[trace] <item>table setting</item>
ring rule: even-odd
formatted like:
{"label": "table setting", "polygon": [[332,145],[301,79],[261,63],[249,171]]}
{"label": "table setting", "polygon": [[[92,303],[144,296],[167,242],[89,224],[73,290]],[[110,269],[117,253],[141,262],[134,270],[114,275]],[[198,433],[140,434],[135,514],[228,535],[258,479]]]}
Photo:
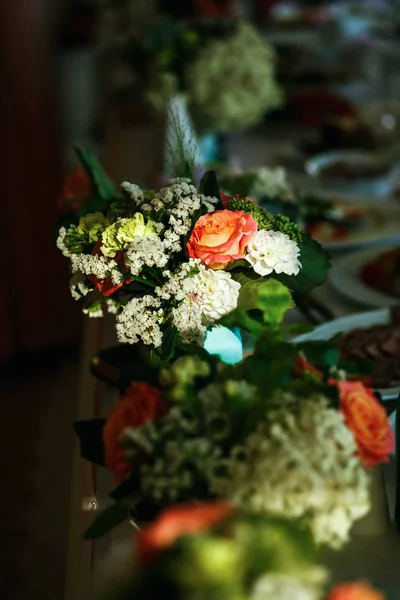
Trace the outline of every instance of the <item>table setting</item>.
{"label": "table setting", "polygon": [[[329,74],[328,83],[311,86],[285,81],[286,67],[274,55],[299,38],[267,26],[263,35],[230,20],[218,31],[186,17],[179,23],[158,22],[153,36],[170,33],[171,55],[164,56],[152,37],[145,58],[160,61],[157,77],[174,75],[174,90],[166,102],[153,72],[142,73],[123,101],[132,103],[132,91],[142,87],[140,102],[156,91],[159,112],[147,138],[143,132],[150,123],[118,113],[121,97],[109,103],[112,125],[103,142],[103,156],[87,146],[76,145],[77,164],[60,193],[56,244],[71,268],[71,297],[80,302],[87,318],[80,409],[74,428],[79,448],[76,458],[69,571],[69,600],[86,597],[89,589],[100,598],[113,580],[108,599],[153,598],[166,587],[170,598],[221,598],[247,600],[347,600],[353,597],[362,600],[400,600],[400,548],[395,439],[400,439],[396,413],[400,392],[400,151],[397,107],[385,97],[363,101],[345,87],[358,81],[358,59],[346,81],[334,78],[319,37],[311,39],[304,66]],[[245,38],[265,55],[268,95],[253,72],[258,95],[254,114],[237,105],[238,97],[228,86],[213,104],[201,92],[201,64],[211,64],[211,55],[202,53],[199,40],[223,57],[223,43],[234,55]],[[342,58],[349,42],[343,32],[331,54]],[[188,63],[177,65],[170,56],[186,48]],[[143,53],[143,39],[129,38],[128,42]],[[205,576],[201,586],[189,572]],[[354,42],[364,48],[364,36]],[[213,569],[213,555],[221,570]],[[188,79],[187,68],[198,78]]]}

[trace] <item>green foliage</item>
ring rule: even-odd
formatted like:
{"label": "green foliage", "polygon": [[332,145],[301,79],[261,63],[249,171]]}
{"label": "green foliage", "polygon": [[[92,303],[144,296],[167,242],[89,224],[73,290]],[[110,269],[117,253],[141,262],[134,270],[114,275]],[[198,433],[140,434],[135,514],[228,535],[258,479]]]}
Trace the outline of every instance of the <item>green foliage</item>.
{"label": "green foliage", "polygon": [[105,419],[94,419],[75,422],[73,427],[79,439],[80,445],[80,451],[81,457],[97,465],[101,466],[105,466],[104,456],[103,433],[103,429],[106,422]]}
{"label": "green foliage", "polygon": [[316,241],[306,234],[303,234],[302,242],[299,243],[300,253],[300,260],[302,267],[298,275],[294,276],[273,273],[271,276],[278,280],[290,289],[306,295],[315,288],[324,283],[329,269],[331,267],[330,256]]}
{"label": "green foliage", "polygon": [[240,210],[244,211],[246,214],[250,214],[258,224],[258,230],[277,231],[287,234],[289,238],[299,244],[303,237],[303,235],[296,224],[287,217],[283,215],[270,213],[264,208],[252,202],[253,201],[240,198],[233,198],[228,205],[228,209],[233,211]]}
{"label": "green foliage", "polygon": [[103,536],[128,518],[130,509],[135,505],[135,500],[132,496],[119,501],[102,511],[100,515],[95,519],[84,535],[84,540],[92,540]]}
{"label": "green foliage", "polygon": [[[268,323],[280,324],[287,310],[294,306],[289,290],[279,282],[271,278],[265,278],[258,275],[251,270],[247,269],[242,269],[232,273],[232,277],[241,285],[238,303],[238,311],[249,311],[253,309],[259,309],[263,314],[264,321]],[[230,314],[225,318],[224,323],[229,322]]]}
{"label": "green foliage", "polygon": [[229,175],[221,178],[221,186],[226,192],[231,194],[235,196],[237,195],[241,198],[245,198],[251,195],[254,184],[257,178],[257,173],[247,172],[229,176]]}
{"label": "green foliage", "polygon": [[114,184],[104,170],[96,155],[90,150],[78,144],[75,144],[74,148],[80,162],[91,179],[94,193],[94,197],[85,210],[85,212],[95,212],[96,210],[100,211],[107,206],[109,202],[117,196],[117,192]]}
{"label": "green foliage", "polygon": [[220,196],[220,191],[216,175],[214,171],[207,171],[203,176],[201,180],[199,188],[200,192],[206,196],[212,197],[216,197],[219,201],[215,208],[218,210],[223,209],[222,202]]}

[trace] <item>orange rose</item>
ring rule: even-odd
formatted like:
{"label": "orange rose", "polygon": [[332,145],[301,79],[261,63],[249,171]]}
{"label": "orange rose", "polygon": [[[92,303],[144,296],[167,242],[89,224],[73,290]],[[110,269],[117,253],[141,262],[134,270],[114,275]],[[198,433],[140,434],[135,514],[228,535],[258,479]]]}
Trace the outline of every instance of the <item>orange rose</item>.
{"label": "orange rose", "polygon": [[364,466],[371,467],[379,463],[388,461],[388,456],[394,449],[394,439],[390,424],[383,406],[379,403],[372,390],[366,387],[361,382],[339,381],[335,383],[339,387],[340,399],[340,410],[344,416],[346,426],[353,432],[358,448],[358,454]]}
{"label": "orange rose", "polygon": [[137,428],[141,426],[149,420],[158,421],[167,413],[167,407],[163,400],[162,395],[160,390],[144,382],[134,382],[127,390],[110,414],[103,430],[103,439],[105,447],[105,463],[107,467],[115,473],[115,476],[118,481],[125,479],[132,471],[132,467],[126,459],[125,454],[120,442],[120,438],[123,431],[127,428]]}
{"label": "orange rose", "polygon": [[187,245],[189,256],[193,258],[198,258],[207,266],[214,269],[222,269],[235,260],[244,258],[244,250],[257,231],[258,225],[251,215],[246,214],[242,211],[218,210],[213,213],[201,216],[195,225]]}
{"label": "orange rose", "polygon": [[[93,285],[95,285],[99,292],[106,296],[106,297],[111,295],[125,284],[128,284],[132,282],[132,279],[126,279],[124,283],[114,284],[110,276],[106,279],[100,279],[94,275],[89,275],[88,278]],[[124,256],[122,251],[118,251],[114,259],[126,273],[128,270],[124,262]],[[92,252],[92,255],[97,256],[104,256],[101,250],[102,242],[101,238],[97,243]]]}
{"label": "orange rose", "polygon": [[91,182],[89,177],[85,171],[80,165],[73,172],[68,175],[64,183],[58,202],[59,207],[63,212],[80,210],[85,200],[90,197],[92,190]]}
{"label": "orange rose", "polygon": [[361,582],[356,583],[340,584],[334,588],[328,598],[328,600],[385,600],[385,596],[367,583]]}
{"label": "orange rose", "polygon": [[138,547],[139,557],[142,563],[152,560],[160,551],[170,546],[180,537],[200,533],[207,530],[229,516],[234,510],[233,506],[227,502],[222,502],[204,503],[197,503],[174,506],[163,511],[153,524],[147,526],[140,531],[138,539]]}

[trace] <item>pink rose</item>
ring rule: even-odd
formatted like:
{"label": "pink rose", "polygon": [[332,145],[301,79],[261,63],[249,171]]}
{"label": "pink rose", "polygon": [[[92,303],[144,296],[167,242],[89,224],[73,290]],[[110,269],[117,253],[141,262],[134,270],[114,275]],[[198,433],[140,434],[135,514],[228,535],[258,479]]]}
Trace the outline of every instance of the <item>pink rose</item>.
{"label": "pink rose", "polygon": [[198,258],[207,266],[214,269],[222,269],[236,260],[243,258],[245,249],[257,231],[258,227],[257,223],[251,215],[246,214],[242,211],[232,211],[224,209],[200,217],[195,225],[187,245],[188,253],[191,258]]}

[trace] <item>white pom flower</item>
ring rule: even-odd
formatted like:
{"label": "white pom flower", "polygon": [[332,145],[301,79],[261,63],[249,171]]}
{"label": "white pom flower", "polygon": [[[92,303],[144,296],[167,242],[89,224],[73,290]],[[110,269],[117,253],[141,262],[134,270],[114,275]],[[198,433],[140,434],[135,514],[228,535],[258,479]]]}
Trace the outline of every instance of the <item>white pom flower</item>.
{"label": "white pom flower", "polygon": [[262,276],[270,275],[274,270],[277,273],[283,273],[289,275],[297,275],[301,267],[301,264],[298,258],[300,250],[297,244],[290,239],[288,235],[280,232],[259,230],[247,246],[247,252],[246,259],[251,265],[256,273]]}
{"label": "white pom flower", "polygon": [[234,280],[228,272],[209,269],[199,271],[201,272],[192,279],[193,286],[190,296],[190,300],[199,304],[199,309],[202,313],[210,322],[214,322],[236,309],[239,296],[240,284]]}

